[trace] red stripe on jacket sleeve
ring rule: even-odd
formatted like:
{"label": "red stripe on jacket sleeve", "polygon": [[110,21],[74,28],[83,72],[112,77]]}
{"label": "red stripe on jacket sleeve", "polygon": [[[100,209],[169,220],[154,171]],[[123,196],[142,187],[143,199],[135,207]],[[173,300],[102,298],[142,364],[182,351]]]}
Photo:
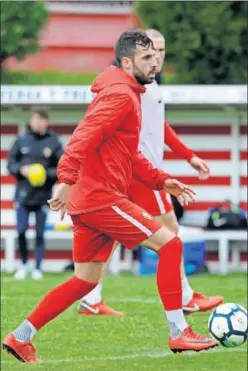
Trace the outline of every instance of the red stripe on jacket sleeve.
{"label": "red stripe on jacket sleeve", "polygon": [[177,153],[181,156],[188,161],[190,161],[194,155],[193,151],[184,144],[177,135],[176,133],[166,121],[165,122],[164,131],[165,142],[171,149],[172,151]]}

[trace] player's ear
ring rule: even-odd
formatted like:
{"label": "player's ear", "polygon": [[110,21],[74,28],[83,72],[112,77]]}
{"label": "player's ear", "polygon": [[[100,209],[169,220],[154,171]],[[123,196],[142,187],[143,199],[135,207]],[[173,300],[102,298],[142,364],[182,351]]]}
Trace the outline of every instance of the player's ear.
{"label": "player's ear", "polygon": [[130,71],[132,70],[132,61],[131,59],[127,57],[123,57],[121,60],[121,64],[123,69]]}

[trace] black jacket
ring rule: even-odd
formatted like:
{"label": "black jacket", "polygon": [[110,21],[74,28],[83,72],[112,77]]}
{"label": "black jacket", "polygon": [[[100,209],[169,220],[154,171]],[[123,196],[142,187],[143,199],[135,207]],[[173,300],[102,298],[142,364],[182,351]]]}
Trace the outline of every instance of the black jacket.
{"label": "black jacket", "polygon": [[[57,179],[56,172],[58,162],[63,152],[63,149],[58,137],[54,132],[48,130],[44,135],[40,135],[29,130],[27,133],[17,138],[9,152],[8,161],[8,170],[17,180],[16,186],[15,201],[23,204],[32,206],[45,205],[50,197],[51,199],[52,188]],[[47,174],[47,179],[45,184],[40,187],[32,187],[27,179],[20,174],[20,168],[25,165],[29,165],[35,163],[40,163],[45,167]]]}

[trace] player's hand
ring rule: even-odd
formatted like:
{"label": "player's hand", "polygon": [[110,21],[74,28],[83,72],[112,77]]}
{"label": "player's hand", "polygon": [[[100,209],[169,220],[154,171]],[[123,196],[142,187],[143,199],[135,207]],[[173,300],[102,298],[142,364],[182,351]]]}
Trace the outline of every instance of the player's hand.
{"label": "player's hand", "polygon": [[28,176],[29,170],[30,172],[31,165],[25,165],[21,167],[20,170],[21,175],[22,175],[27,178]]}
{"label": "player's hand", "polygon": [[61,210],[60,220],[63,221],[64,218],[66,214],[66,206],[64,206]]}
{"label": "player's hand", "polygon": [[66,210],[66,204],[70,188],[70,185],[63,183],[62,183],[57,186],[54,194],[52,198],[53,199],[48,200],[48,203],[52,211],[61,211],[61,220],[63,220]]}
{"label": "player's hand", "polygon": [[191,187],[182,183],[175,179],[168,179],[165,181],[164,190],[167,192],[176,197],[181,206],[189,205],[188,204],[189,200],[190,200],[194,201],[196,193],[195,192]]}
{"label": "player's hand", "polygon": [[204,180],[204,179],[208,179],[210,175],[210,170],[208,165],[206,161],[194,155],[190,161],[191,166],[198,172],[199,179]]}

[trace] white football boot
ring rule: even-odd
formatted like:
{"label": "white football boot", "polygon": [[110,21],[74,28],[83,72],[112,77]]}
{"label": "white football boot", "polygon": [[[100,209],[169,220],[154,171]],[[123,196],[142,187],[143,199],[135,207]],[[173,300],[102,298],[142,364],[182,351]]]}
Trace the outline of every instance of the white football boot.
{"label": "white football boot", "polygon": [[41,270],[37,269],[34,269],[31,274],[32,279],[37,280],[41,280],[45,277],[44,276]]}

